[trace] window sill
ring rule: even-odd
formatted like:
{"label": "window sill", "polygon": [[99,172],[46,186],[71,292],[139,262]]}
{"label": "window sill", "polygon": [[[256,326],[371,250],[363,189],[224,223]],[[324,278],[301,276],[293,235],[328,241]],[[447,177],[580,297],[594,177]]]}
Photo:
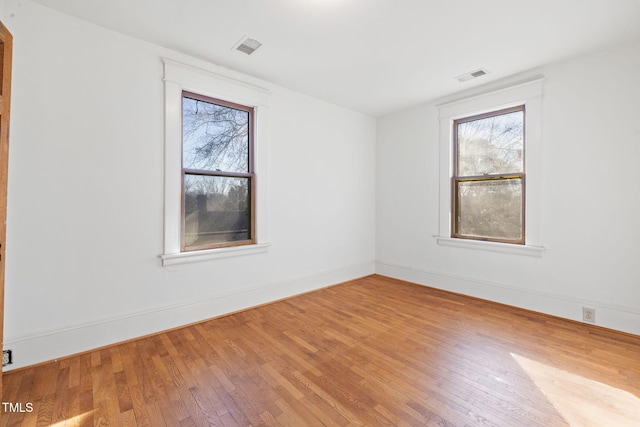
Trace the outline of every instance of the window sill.
{"label": "window sill", "polygon": [[230,247],[197,251],[176,253],[174,254],[166,254],[160,255],[163,266],[168,266],[187,263],[219,259],[240,256],[259,254],[267,252],[270,245],[270,243],[262,243],[260,244],[256,244]]}
{"label": "window sill", "polygon": [[540,246],[522,245],[481,241],[455,238],[438,236],[433,236],[436,238],[438,245],[478,250],[490,251],[494,252],[536,257],[541,258],[546,248]]}

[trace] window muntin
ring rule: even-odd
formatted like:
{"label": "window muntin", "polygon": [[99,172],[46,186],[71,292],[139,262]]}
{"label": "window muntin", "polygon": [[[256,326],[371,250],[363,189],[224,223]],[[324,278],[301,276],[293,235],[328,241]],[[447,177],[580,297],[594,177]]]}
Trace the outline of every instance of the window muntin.
{"label": "window muntin", "polygon": [[255,243],[255,176],[253,166],[253,142],[254,113],[253,108],[188,92],[183,92],[182,101],[182,180],[183,184],[181,250],[189,251]]}
{"label": "window muntin", "polygon": [[525,244],[525,183],[524,160],[525,110],[523,105],[511,108],[459,119],[453,121],[454,169],[452,179],[452,237],[459,238],[521,244]]}

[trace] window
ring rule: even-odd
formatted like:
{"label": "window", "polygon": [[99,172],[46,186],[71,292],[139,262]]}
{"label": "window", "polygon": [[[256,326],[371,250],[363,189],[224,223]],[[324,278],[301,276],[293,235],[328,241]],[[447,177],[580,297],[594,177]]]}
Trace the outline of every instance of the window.
{"label": "window", "polygon": [[541,257],[544,250],[541,244],[542,235],[540,225],[542,165],[541,148],[543,78],[439,105],[440,141],[439,233],[435,237],[439,245]]}
{"label": "window", "polygon": [[524,244],[525,183],[524,164],[524,126],[525,114],[524,105],[507,109],[458,119],[453,121],[453,149],[454,155],[452,185],[452,237],[520,244]]}
{"label": "window", "polygon": [[215,67],[194,67],[163,58],[164,68],[165,135],[164,158],[164,233],[163,252],[160,256],[163,266],[264,253],[268,251],[267,186],[268,119],[271,91],[259,85],[261,81]]}
{"label": "window", "polygon": [[253,108],[183,91],[182,104],[182,175],[183,183],[182,230],[181,243],[183,251],[197,250],[254,243],[254,204],[253,200],[255,177],[253,170]]}

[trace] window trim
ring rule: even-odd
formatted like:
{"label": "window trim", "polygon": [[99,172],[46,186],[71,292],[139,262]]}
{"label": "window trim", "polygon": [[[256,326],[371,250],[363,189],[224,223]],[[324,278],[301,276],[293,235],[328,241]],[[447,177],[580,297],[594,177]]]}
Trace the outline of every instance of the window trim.
{"label": "window trim", "polygon": [[[474,240],[490,242],[525,245],[526,239],[526,144],[526,108],[524,104],[515,106],[491,111],[460,118],[454,119],[452,123],[452,142],[453,158],[451,184],[451,238]],[[506,173],[500,173],[474,176],[470,175],[459,175],[458,170],[459,166],[458,149],[459,151],[458,134],[458,125],[488,118],[509,114],[516,112],[522,112],[523,120],[523,163],[521,171],[514,171]],[[457,184],[461,182],[480,182],[498,180],[503,180],[506,179],[519,179],[522,187],[522,206],[521,239],[504,239],[486,236],[475,236],[467,235],[457,232],[457,224],[456,219],[458,215]]]}
{"label": "window trim", "polygon": [[[542,115],[542,102],[544,78],[537,78],[526,82],[490,92],[437,105],[439,112],[440,129],[439,218],[438,233],[435,237],[438,245],[540,257],[544,251],[540,224],[542,171],[541,123]],[[524,244],[465,239],[452,236],[452,216],[453,196],[452,185],[454,153],[453,148],[453,124],[454,120],[519,106],[523,105],[526,112],[525,134],[526,150],[524,169],[526,173],[524,236]]]}
{"label": "window trim", "polygon": [[[219,69],[199,68],[163,58],[165,96],[164,100],[165,136],[164,159],[164,233],[163,252],[160,256],[163,266],[224,258],[235,256],[264,253],[268,250],[267,193],[267,180],[268,120],[271,91],[256,84],[247,77]],[[183,91],[254,108],[254,159],[255,188],[253,193],[255,214],[255,243],[247,245],[188,251],[181,251],[182,221],[182,95]]]}

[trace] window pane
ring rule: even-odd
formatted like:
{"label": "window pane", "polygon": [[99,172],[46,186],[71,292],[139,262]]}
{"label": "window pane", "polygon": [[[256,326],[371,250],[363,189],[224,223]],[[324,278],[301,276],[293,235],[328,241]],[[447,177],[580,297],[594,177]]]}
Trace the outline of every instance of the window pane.
{"label": "window pane", "polygon": [[249,112],[200,100],[185,97],[183,99],[183,168],[215,171],[234,172],[249,172],[249,135],[250,117]]}
{"label": "window pane", "polygon": [[518,241],[522,239],[523,198],[522,189],[522,180],[518,178],[500,180],[456,182],[456,197],[457,217],[456,226],[458,235],[473,237],[482,237]]}
{"label": "window pane", "polygon": [[250,178],[244,178],[192,175],[185,175],[184,180],[185,189],[184,212],[185,226],[183,243],[185,247],[216,244],[220,243],[251,239],[250,220]]}
{"label": "window pane", "polygon": [[523,172],[523,142],[524,138],[523,127],[524,111],[517,111],[505,114],[457,124],[458,176],[474,176],[488,174]]}

